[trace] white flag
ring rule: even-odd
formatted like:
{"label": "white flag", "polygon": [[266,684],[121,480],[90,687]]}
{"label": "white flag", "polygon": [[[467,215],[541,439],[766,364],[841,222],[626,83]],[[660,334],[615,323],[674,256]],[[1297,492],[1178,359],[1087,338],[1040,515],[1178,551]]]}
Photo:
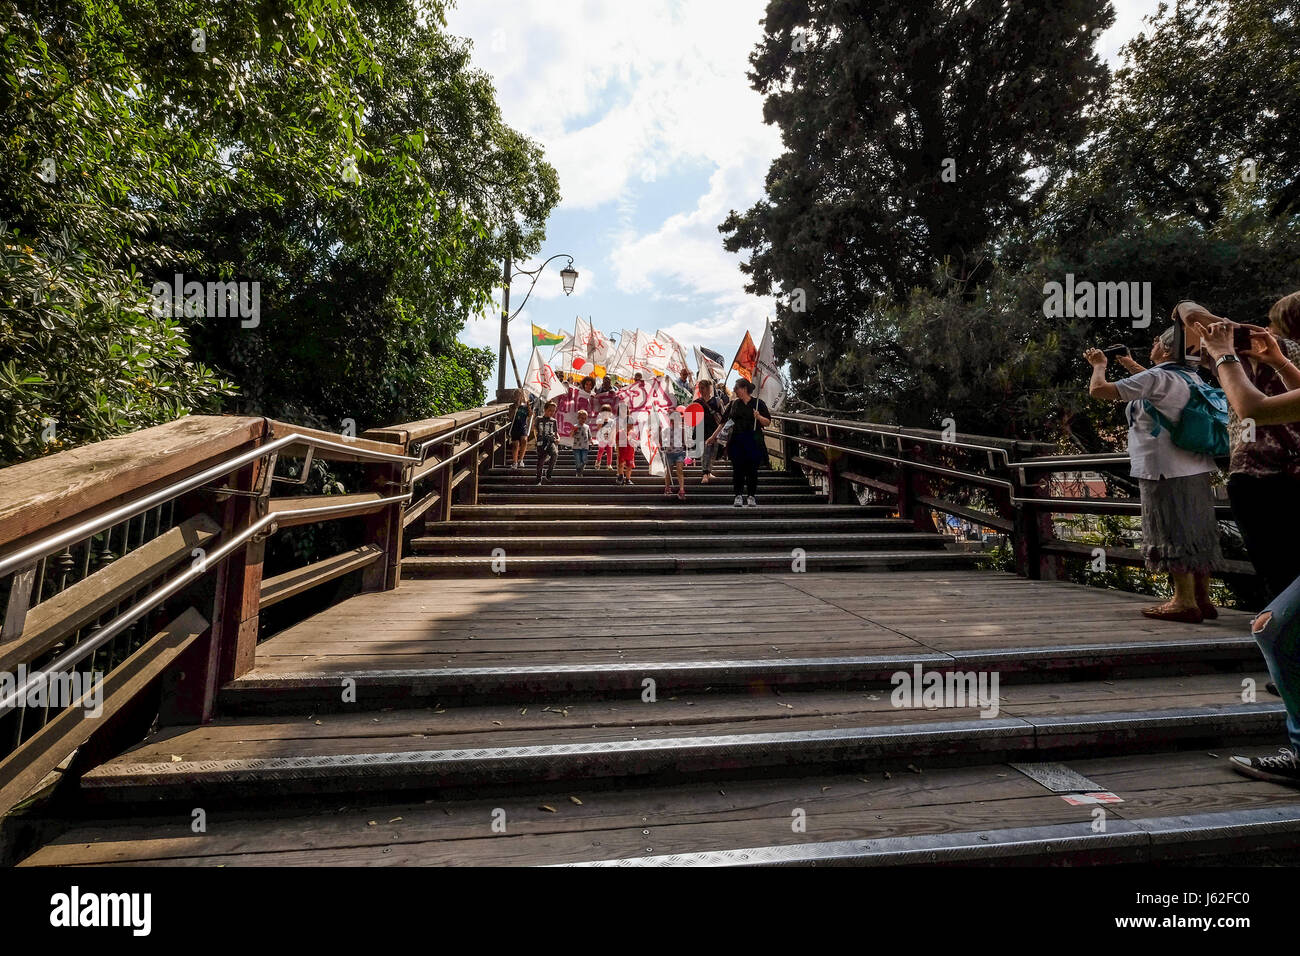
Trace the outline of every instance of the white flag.
{"label": "white flag", "polygon": [[632,366],[635,356],[636,333],[623,329],[613,357],[607,367],[610,374],[629,381],[633,378],[634,370]]}
{"label": "white flag", "polygon": [[548,401],[566,393],[567,388],[557,375],[551,365],[542,361],[540,352],[534,349],[525,377],[523,386],[528,393]]}
{"label": "white flag", "polygon": [[724,381],[726,377],[720,364],[710,359],[701,352],[697,345],[694,349],[697,365],[697,378],[702,379],[708,379],[716,384]]}
{"label": "white flag", "polygon": [[612,343],[607,335],[591,326],[589,322],[584,324],[587,331],[587,358],[591,366],[590,375],[601,375],[608,374],[608,366],[612,358]]}
{"label": "white flag", "polygon": [[637,330],[637,357],[645,367],[637,370],[644,372],[663,374],[667,371],[671,351],[669,344],[659,337],[659,332],[652,336],[639,330]]}
{"label": "white flag", "polygon": [[756,395],[772,410],[777,410],[785,398],[785,390],[775,358],[772,332],[769,320],[765,325],[765,329],[758,350],[754,381]]}
{"label": "white flag", "polygon": [[682,346],[669,334],[661,330],[656,332],[655,337],[657,342],[666,348],[667,352],[664,371],[674,379],[679,381],[683,372],[689,373],[689,369]]}

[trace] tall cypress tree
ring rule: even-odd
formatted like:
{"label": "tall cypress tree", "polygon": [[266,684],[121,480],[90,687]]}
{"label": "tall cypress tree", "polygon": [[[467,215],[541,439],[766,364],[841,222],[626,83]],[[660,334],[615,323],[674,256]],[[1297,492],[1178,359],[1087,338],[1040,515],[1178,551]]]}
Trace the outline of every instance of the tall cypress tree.
{"label": "tall cypress tree", "polygon": [[1086,135],[1085,111],[1105,89],[1109,72],[1094,52],[1096,34],[1115,19],[1109,0],[771,0],[765,13],[765,36],[751,56],[750,84],[765,96],[765,121],[779,125],[785,149],[768,170],[765,197],[743,214],[733,211],[719,228],[729,252],[748,252],[749,292],[778,296],[776,334],[778,356],[789,361],[796,388],[803,396],[833,405],[835,365],[856,348],[895,349],[890,330],[871,320],[871,306],[882,299],[901,302],[914,287],[970,289],[988,269],[987,255],[1009,227],[1035,207],[1057,168]]}

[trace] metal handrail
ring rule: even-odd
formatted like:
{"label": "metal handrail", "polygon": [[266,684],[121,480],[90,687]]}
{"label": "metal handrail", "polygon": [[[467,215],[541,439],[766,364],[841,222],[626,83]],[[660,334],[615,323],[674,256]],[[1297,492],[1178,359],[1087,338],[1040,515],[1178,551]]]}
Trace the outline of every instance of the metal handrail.
{"label": "metal handrail", "polygon": [[888,437],[905,438],[929,443],[999,454],[1009,464],[1008,449],[997,446],[985,445],[920,435],[905,433],[867,424],[849,423],[809,416],[797,416],[781,413],[773,413],[773,419],[807,424],[822,425],[847,431]]}
{"label": "metal handrail", "polygon": [[[1008,449],[1000,447],[907,433],[869,424],[850,423],[810,416],[798,416],[774,412],[773,419],[822,426],[848,431],[887,437],[905,438],[937,445],[1000,454],[1007,469],[1046,469],[1091,464],[1101,466],[1129,464],[1131,458],[1121,453],[1062,456],[1040,456],[1032,458],[1011,460]],[[858,453],[866,453],[856,449],[841,449]],[[800,436],[790,436],[796,440],[805,440]],[[891,457],[886,460],[897,461],[901,459]]]}
{"label": "metal handrail", "polygon": [[425,471],[413,478],[413,482],[422,480],[436,473],[487,442],[495,439],[497,435],[509,427],[510,423],[506,421],[491,432],[445,459],[441,460]]}
{"label": "metal handrail", "polygon": [[[52,674],[67,670],[190,583],[200,577],[250,539],[261,533],[274,534],[279,521],[291,516],[318,515],[347,510],[356,506],[349,504],[321,506],[281,511],[267,514],[225,541],[211,553],[192,563],[189,569],[173,578],[125,611],[120,613],[91,637],[79,643],[40,671],[32,673],[25,682],[0,701],[0,712],[10,709],[38,683],[45,680]],[[377,507],[411,500],[412,493],[384,498],[371,503]]]}
{"label": "metal handrail", "polygon": [[893,463],[907,464],[922,470],[953,477],[965,479],[976,483],[994,485],[1014,491],[1014,487],[1011,481],[945,467],[924,462],[917,462],[910,459],[833,444],[802,436],[791,436],[791,440],[797,443],[807,444],[855,455]]}
{"label": "metal handrail", "polygon": [[118,523],[132,518],[188,491],[201,486],[289,445],[300,444],[347,452],[351,455],[379,461],[418,463],[418,459],[411,456],[375,451],[295,432],[241,453],[189,478],[171,483],[146,496],[39,541],[0,559],[0,576],[10,573],[77,541],[84,539]]}
{"label": "metal handrail", "polygon": [[484,422],[489,422],[502,415],[508,414],[509,409],[503,407],[497,411],[447,432],[424,441],[417,447],[418,463],[423,464],[427,461],[429,450],[435,445],[444,443],[453,437],[463,432],[482,426]]}

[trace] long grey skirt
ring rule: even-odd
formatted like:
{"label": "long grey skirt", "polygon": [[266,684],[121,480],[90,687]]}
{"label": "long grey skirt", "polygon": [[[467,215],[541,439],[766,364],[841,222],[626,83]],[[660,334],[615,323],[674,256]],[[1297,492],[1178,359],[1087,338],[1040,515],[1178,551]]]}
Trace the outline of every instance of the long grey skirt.
{"label": "long grey skirt", "polygon": [[1143,548],[1146,565],[1149,570],[1177,573],[1209,573],[1219,569],[1222,559],[1218,527],[1215,516],[1211,473],[1158,480],[1139,479],[1141,500]]}

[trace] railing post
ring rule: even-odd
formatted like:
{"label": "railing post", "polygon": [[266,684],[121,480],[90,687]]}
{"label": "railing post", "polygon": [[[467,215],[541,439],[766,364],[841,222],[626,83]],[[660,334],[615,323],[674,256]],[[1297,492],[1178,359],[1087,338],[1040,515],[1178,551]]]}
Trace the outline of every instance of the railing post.
{"label": "railing post", "polygon": [[1012,542],[1017,575],[1034,580],[1059,580],[1065,578],[1062,558],[1044,553],[1042,545],[1054,537],[1051,513],[1030,502],[1012,503],[1012,497],[1043,497],[1048,494],[1046,477],[1031,484],[1023,481],[1023,471],[1019,480],[1014,472],[1011,476],[1013,490],[1001,498],[1005,503],[1000,510],[1013,521]]}
{"label": "railing post", "polygon": [[[475,448],[471,454],[470,469],[470,475],[466,482],[468,486],[463,500],[466,504],[474,505],[478,504],[478,492],[481,467],[485,458],[490,462],[492,455],[491,441],[489,441],[486,456],[481,448]],[[483,428],[473,428],[468,433],[468,439],[471,444],[477,443],[483,436]]]}
{"label": "railing post", "polygon": [[[405,503],[396,502],[365,518],[365,543],[377,546],[384,552],[383,558],[371,564],[362,571],[361,590],[366,591],[391,590],[399,585],[402,552]],[[370,488],[384,496],[400,495],[410,490],[411,485],[407,467],[401,464],[379,463],[366,467],[367,483]]]}
{"label": "railing post", "polygon": [[801,469],[794,460],[798,453],[798,444],[796,438],[798,424],[784,420],[780,422],[781,444],[785,472],[799,474]]}
{"label": "railing post", "polygon": [[[897,471],[898,501],[899,517],[911,521],[916,530],[932,532],[936,529],[930,508],[918,499],[929,494],[930,488],[928,478],[924,472],[911,466],[907,459],[902,458],[904,450],[900,439],[899,447],[900,461]],[[912,458],[926,457],[920,444],[913,444],[907,451]]]}
{"label": "railing post", "polygon": [[[257,644],[264,549],[264,540],[259,536],[250,540],[219,565],[214,575],[215,593],[208,636],[193,648],[195,666],[182,669],[164,703],[164,720],[181,723],[207,722],[214,716],[217,695],[221,686],[252,669]],[[222,540],[240,533],[266,513],[270,489],[268,469],[274,466],[265,458],[260,458],[229,476],[226,485],[234,491],[251,492],[260,488],[262,495],[230,494],[221,505]]]}
{"label": "railing post", "polygon": [[[439,522],[446,522],[451,520],[452,510],[452,499],[454,472],[454,465],[442,467],[438,473],[439,500],[438,502]],[[441,443],[437,446],[439,453],[439,460],[445,460],[454,451],[454,440]]]}
{"label": "railing post", "polygon": [[858,504],[857,498],[853,491],[851,483],[841,475],[845,458],[844,453],[833,449],[824,449],[823,458],[829,469],[827,473],[829,494],[828,499],[828,504]]}

